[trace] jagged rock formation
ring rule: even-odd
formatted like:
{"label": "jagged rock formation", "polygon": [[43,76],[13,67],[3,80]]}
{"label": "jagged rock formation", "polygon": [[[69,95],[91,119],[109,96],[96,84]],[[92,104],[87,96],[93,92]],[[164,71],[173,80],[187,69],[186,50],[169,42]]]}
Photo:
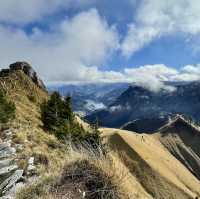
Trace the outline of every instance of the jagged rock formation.
{"label": "jagged rock formation", "polygon": [[43,82],[38,76],[36,72],[34,70],[31,65],[26,62],[16,62],[12,64],[9,67],[9,69],[5,69],[1,70],[0,75],[0,77],[4,77],[10,75],[8,74],[16,71],[20,71],[19,70],[24,72],[37,86],[44,90],[46,90],[46,88]]}

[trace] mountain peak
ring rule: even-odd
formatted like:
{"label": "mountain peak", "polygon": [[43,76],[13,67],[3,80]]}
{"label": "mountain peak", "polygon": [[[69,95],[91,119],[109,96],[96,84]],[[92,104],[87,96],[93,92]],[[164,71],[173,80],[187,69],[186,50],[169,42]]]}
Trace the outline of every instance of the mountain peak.
{"label": "mountain peak", "polygon": [[30,64],[26,62],[16,62],[12,64],[10,64],[9,69],[2,69],[0,72],[0,77],[4,77],[9,75],[9,74],[17,71],[21,71],[29,77],[37,86],[41,88],[41,89],[46,91],[46,88],[43,82],[38,76],[36,72]]}
{"label": "mountain peak", "polygon": [[195,132],[195,133],[200,131],[199,127],[191,120],[190,119],[183,116],[183,115],[178,114],[173,118],[165,125],[160,129],[160,132],[164,133],[165,132],[169,132],[169,130],[175,130],[176,132],[184,128],[185,129],[189,129],[193,131],[191,132]]}

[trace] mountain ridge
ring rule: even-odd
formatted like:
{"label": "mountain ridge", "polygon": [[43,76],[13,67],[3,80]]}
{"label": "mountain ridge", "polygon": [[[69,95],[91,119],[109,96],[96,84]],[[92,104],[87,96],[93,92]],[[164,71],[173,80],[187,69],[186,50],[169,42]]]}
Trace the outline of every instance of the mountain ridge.
{"label": "mountain ridge", "polygon": [[149,90],[139,86],[131,86],[117,98],[113,104],[112,104],[106,109],[98,111],[90,115],[86,116],[87,121],[94,121],[95,117],[99,119],[100,125],[104,126],[109,127],[119,128],[125,124],[131,121],[143,119],[149,119],[153,118],[157,119],[161,117],[170,117],[177,114],[182,114],[192,118],[197,121],[200,121],[200,117],[199,113],[200,109],[200,81],[196,82],[191,82],[186,84],[176,85],[176,90],[172,92],[163,91],[157,92],[153,92]]}
{"label": "mountain ridge", "polygon": [[161,135],[160,132],[155,134],[139,134],[123,130],[107,128],[100,129],[110,145],[114,152],[120,153],[119,158],[127,167],[132,175],[136,177],[136,181],[142,186],[146,193],[151,195],[155,198],[194,198],[200,194],[199,191],[200,186],[199,181],[187,168],[181,161],[175,157],[172,151],[168,150],[164,144],[160,139]]}

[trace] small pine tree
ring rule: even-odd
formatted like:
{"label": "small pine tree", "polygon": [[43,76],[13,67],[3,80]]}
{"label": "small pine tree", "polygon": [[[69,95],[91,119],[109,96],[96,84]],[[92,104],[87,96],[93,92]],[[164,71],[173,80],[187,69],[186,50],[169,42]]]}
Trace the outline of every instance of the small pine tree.
{"label": "small pine tree", "polygon": [[67,96],[66,98],[65,96],[64,102],[63,106],[64,105],[63,111],[64,117],[66,117],[69,122],[72,122],[74,118],[73,115],[72,105],[70,104],[72,104],[71,99],[71,97]]}
{"label": "small pine tree", "polygon": [[85,131],[83,127],[75,120],[71,104],[71,97],[67,97],[64,99],[56,92],[54,92],[50,97],[50,99],[46,102],[44,102],[41,106],[41,119],[43,123],[45,129],[48,130],[56,135],[56,137],[62,140],[69,139],[74,142],[78,143],[82,142],[86,142],[92,145],[94,145],[94,143],[99,143],[100,137],[98,131],[98,122],[96,125],[93,131],[95,131],[93,133]]}

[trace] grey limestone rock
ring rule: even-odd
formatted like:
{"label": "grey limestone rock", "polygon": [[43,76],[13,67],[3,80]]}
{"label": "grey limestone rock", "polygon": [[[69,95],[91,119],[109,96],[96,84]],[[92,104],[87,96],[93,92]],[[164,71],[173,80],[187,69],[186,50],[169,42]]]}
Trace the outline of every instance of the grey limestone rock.
{"label": "grey limestone rock", "polygon": [[6,191],[7,192],[16,185],[16,183],[22,179],[23,179],[23,172],[25,171],[21,170],[16,170],[12,175],[3,182],[0,185],[0,192],[6,195]]}

